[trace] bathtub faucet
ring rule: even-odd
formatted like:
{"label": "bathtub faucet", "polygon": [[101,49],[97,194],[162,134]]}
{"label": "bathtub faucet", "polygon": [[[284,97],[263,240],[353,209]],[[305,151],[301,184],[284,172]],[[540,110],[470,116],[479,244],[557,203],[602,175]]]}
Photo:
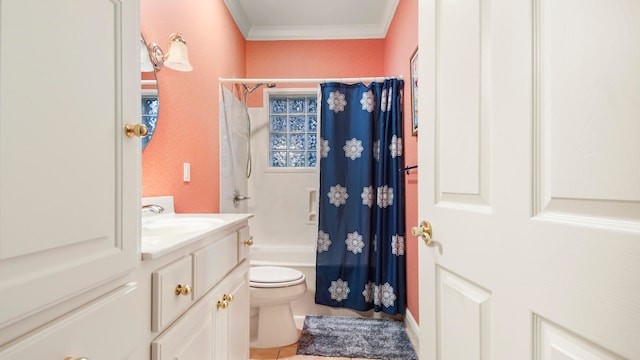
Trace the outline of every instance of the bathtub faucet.
{"label": "bathtub faucet", "polygon": [[238,190],[235,190],[233,200],[235,208],[236,207],[240,204],[237,204],[241,201],[250,199],[250,197],[242,195],[241,196]]}
{"label": "bathtub faucet", "polygon": [[149,205],[144,205],[142,206],[142,210],[143,212],[148,211],[157,214],[164,212],[165,208],[161,206],[156,204],[147,204]]}

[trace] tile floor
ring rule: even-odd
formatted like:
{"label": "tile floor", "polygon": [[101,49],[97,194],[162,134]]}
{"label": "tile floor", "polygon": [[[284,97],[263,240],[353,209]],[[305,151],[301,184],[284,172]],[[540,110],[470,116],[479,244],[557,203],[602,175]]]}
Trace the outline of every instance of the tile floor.
{"label": "tile floor", "polygon": [[296,355],[297,349],[297,343],[279,348],[262,348],[258,349],[254,348],[250,348],[250,360],[281,360],[285,359],[292,360],[372,360],[370,359],[347,358],[339,357],[327,357],[304,355]]}
{"label": "tile floor", "polygon": [[292,360],[366,360],[368,359],[363,359],[328,357],[301,355],[296,355],[297,348],[297,344],[293,344],[288,346],[277,348],[250,349],[250,360],[281,360],[285,359]]}

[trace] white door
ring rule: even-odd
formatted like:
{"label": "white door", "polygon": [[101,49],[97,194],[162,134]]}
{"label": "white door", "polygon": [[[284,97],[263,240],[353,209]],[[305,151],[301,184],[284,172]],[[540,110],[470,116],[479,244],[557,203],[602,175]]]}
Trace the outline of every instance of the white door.
{"label": "white door", "polygon": [[433,243],[420,246],[420,359],[439,360],[499,359],[504,360],[640,359],[640,3],[636,0],[491,0],[427,0],[419,2],[420,96],[419,161],[419,218],[432,222]]}
{"label": "white door", "polygon": [[114,278],[135,267],[138,260],[137,246],[140,194],[140,140],[124,136],[124,123],[140,123],[139,24],[139,2],[135,0],[55,0],[1,0],[0,5],[0,294],[0,327],[65,300],[100,283]]}

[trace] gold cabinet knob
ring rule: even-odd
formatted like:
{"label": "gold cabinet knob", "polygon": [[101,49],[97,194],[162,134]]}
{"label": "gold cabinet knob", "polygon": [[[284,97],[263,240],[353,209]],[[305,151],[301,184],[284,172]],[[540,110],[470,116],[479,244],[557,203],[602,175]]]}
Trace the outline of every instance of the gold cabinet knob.
{"label": "gold cabinet knob", "polygon": [[254,244],[253,237],[250,237],[250,239],[243,241],[243,244],[246,246],[252,246]]}
{"label": "gold cabinet knob", "polygon": [[413,236],[420,237],[422,237],[423,241],[428,245],[431,243],[432,233],[432,229],[431,224],[427,221],[422,221],[419,226],[413,227],[412,227],[411,231]]}
{"label": "gold cabinet knob", "polygon": [[232,302],[234,300],[234,296],[230,294],[224,294],[223,297],[223,301]]}
{"label": "gold cabinet knob", "polygon": [[125,127],[125,132],[128,137],[132,137],[136,136],[139,137],[143,137],[147,135],[148,133],[148,129],[146,125],[142,124],[127,124]]}
{"label": "gold cabinet knob", "polygon": [[186,296],[190,294],[191,294],[192,290],[190,286],[188,285],[184,285],[178,284],[175,290],[175,294],[178,295],[182,295]]}
{"label": "gold cabinet knob", "polygon": [[224,300],[217,302],[217,308],[221,309],[225,309],[228,308],[229,304],[228,301]]}

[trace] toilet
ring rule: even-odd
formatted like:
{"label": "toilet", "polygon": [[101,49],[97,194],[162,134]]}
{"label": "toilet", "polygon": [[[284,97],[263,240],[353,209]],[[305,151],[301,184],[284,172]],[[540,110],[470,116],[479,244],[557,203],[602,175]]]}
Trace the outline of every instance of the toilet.
{"label": "toilet", "polygon": [[251,348],[265,348],[286,346],[297,342],[299,336],[291,308],[291,302],[305,294],[307,288],[305,275],[301,272],[292,268],[272,266],[256,266],[249,269],[250,292],[251,322]]}

